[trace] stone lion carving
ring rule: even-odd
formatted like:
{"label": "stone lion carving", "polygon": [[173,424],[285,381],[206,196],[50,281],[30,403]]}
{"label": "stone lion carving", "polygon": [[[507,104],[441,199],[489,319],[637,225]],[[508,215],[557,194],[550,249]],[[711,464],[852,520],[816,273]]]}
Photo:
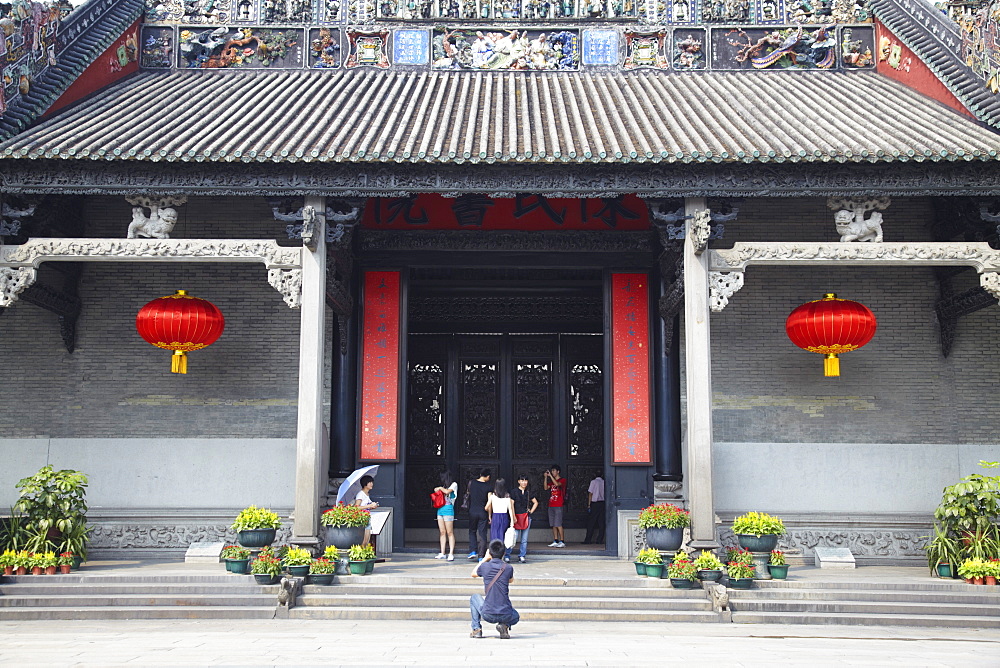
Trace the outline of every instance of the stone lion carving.
{"label": "stone lion carving", "polygon": [[[134,205],[132,209],[132,220],[128,227],[127,238],[136,238],[141,237],[161,239],[168,239],[178,219],[178,212],[172,207],[186,203],[186,197],[165,197],[161,198],[139,197],[126,198],[128,202]],[[150,215],[146,215],[144,209],[150,209]]]}
{"label": "stone lion carving", "polygon": [[[827,206],[835,211],[835,225],[841,242],[870,242],[879,243],[883,241],[882,224],[883,220],[881,212],[890,205],[891,199],[887,197],[871,198],[867,199],[859,198],[836,198],[832,197],[827,200]],[[865,219],[865,213],[872,211],[869,217]]]}

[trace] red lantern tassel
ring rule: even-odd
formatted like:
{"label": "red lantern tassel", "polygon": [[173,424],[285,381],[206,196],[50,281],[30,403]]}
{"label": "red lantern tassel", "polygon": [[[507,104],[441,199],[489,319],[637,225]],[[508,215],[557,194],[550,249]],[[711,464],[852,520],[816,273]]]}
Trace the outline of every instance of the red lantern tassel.
{"label": "red lantern tassel", "polygon": [[187,357],[185,352],[180,350],[175,350],[171,360],[171,372],[185,374],[187,373]]}
{"label": "red lantern tassel", "polygon": [[825,356],[824,361],[824,377],[839,377],[840,373],[840,369],[839,358],[837,354],[830,353]]}

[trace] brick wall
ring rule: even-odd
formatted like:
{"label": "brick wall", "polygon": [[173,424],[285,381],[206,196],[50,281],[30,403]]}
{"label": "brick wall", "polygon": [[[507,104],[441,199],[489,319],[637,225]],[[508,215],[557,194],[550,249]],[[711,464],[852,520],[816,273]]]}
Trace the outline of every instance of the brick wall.
{"label": "brick wall", "polygon": [[[994,419],[1000,400],[994,390],[1000,371],[1000,307],[986,309],[961,319],[956,343],[949,359],[942,356],[934,308],[939,290],[931,269],[899,268],[749,267],[745,284],[722,313],[712,315],[714,419],[714,439],[727,442],[906,443],[1000,443]],[[841,377],[824,379],[822,356],[795,348],[783,330],[786,316],[800,303],[820,298],[827,291],[865,304],[875,312],[879,325],[875,338],[864,348],[841,356]],[[832,213],[820,199],[762,200],[746,201],[737,221],[726,225],[725,240],[712,243],[725,248],[735,241],[836,240]],[[885,241],[930,241],[927,226],[932,214],[929,200],[896,200],[884,213]],[[958,290],[979,284],[975,272],[971,269],[955,282]]]}

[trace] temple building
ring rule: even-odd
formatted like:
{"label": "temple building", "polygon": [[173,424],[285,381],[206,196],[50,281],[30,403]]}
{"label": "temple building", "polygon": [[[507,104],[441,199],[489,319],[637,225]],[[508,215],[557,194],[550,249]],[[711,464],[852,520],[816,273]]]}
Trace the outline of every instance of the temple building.
{"label": "temple building", "polygon": [[[47,463],[88,473],[94,555],[179,555],[194,541],[221,540],[238,510],[254,503],[289,517],[283,541],[311,546],[323,539],[318,520],[344,476],[361,465],[380,465],[372,496],[393,514],[379,548],[387,551],[437,540],[429,494],[447,468],[463,489],[483,466],[510,482],[527,473],[544,507],[542,473],[556,463],[569,482],[565,524],[570,542],[582,541],[589,481],[600,474],[607,484],[607,552],[626,558],[642,545],[637,512],[656,500],[679,503],[692,511],[691,546],[711,547],[732,542],[729,520],[751,509],[779,515],[788,528],[782,548],[807,560],[816,546],[850,547],[860,564],[918,561],[942,487],[975,470],[978,460],[999,460],[1000,309],[1000,0],[939,6],[920,0],[89,0],[77,7],[13,0],[0,8],[5,59],[0,117],[0,508],[15,501],[14,483]],[[824,376],[824,358],[793,345],[784,325],[793,309],[831,293],[870,308],[878,328],[868,344],[839,356],[839,376]],[[171,352],[149,345],[135,329],[140,308],[178,290],[216,305],[226,320],[218,341],[184,355],[187,373],[171,373]],[[532,527],[539,541],[549,533],[541,512]],[[467,514],[459,510],[459,546]]]}

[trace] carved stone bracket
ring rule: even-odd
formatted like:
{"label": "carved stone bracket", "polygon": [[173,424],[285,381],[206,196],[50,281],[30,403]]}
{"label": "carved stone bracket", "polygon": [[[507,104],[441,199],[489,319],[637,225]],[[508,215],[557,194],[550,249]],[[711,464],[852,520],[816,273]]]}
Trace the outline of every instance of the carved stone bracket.
{"label": "carved stone bracket", "polygon": [[[268,270],[301,270],[301,248],[280,246],[273,240],[234,239],[230,240],[206,239],[109,239],[87,238],[40,238],[28,240],[25,244],[0,247],[0,272],[4,272],[0,282],[4,287],[0,306],[7,306],[14,302],[18,293],[34,281],[34,271],[41,263],[49,261],[73,261],[216,262],[262,262]],[[287,304],[292,305],[288,292],[281,290]],[[298,304],[298,295],[291,300]]]}
{"label": "carved stone bracket", "polygon": [[269,284],[282,294],[285,302],[290,308],[299,308],[301,302],[302,282],[302,269],[270,269],[268,272],[268,280]]}
{"label": "carved stone bracket", "polygon": [[8,267],[0,266],[0,308],[10,306],[18,300],[18,295],[28,287],[33,284],[37,277],[37,271],[31,267]]}
{"label": "carved stone bracket", "polygon": [[699,255],[707,249],[708,242],[712,232],[711,219],[711,211],[708,209],[700,209],[693,214],[690,224],[690,229],[693,236],[693,242],[695,250],[695,254]]}
{"label": "carved stone bracket", "polygon": [[1000,273],[994,272],[985,272],[980,277],[980,282],[982,287],[991,295],[1000,301]]}
{"label": "carved stone bracket", "polygon": [[717,272],[713,271],[709,273],[710,306],[711,312],[721,312],[728,303],[730,298],[739,290],[744,286],[744,272]]}

